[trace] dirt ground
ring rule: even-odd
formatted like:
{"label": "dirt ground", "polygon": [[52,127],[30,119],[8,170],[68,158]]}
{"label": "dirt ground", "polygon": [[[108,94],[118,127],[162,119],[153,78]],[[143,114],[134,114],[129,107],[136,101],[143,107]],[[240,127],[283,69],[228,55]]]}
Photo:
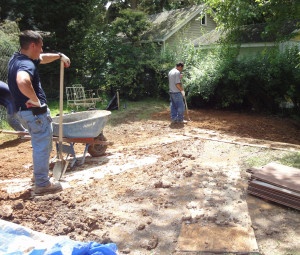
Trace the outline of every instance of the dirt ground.
{"label": "dirt ground", "polygon": [[[168,110],[153,114],[150,119],[141,121],[135,120],[135,115],[127,116],[125,121],[115,122],[112,126],[109,121],[103,130],[107,140],[115,144],[108,146],[104,156],[92,157],[87,153],[84,164],[79,165],[84,149],[84,144],[75,144],[77,163],[73,169],[68,169],[62,180],[64,190],[58,194],[39,197],[32,197],[30,192],[32,171],[31,159],[32,153],[30,141],[11,135],[0,134],[1,161],[0,166],[0,218],[52,235],[66,235],[77,241],[95,241],[101,243],[114,242],[118,245],[119,254],[144,255],[157,254],[212,254],[198,251],[189,252],[178,249],[178,239],[183,224],[213,224],[218,227],[241,226],[250,228],[254,231],[259,254],[270,255],[300,255],[300,212],[247,194],[247,185],[250,175],[245,171],[250,167],[284,159],[300,162],[300,127],[288,119],[250,114],[210,110],[189,110],[190,123],[184,125],[170,125]],[[233,195],[218,194],[218,200],[208,199],[208,194],[235,189],[239,197],[236,202]],[[244,204],[246,208],[241,215],[233,216],[238,208],[238,204]],[[227,214],[219,215],[226,201],[231,205]],[[56,152],[54,149],[52,154],[53,158]]]}

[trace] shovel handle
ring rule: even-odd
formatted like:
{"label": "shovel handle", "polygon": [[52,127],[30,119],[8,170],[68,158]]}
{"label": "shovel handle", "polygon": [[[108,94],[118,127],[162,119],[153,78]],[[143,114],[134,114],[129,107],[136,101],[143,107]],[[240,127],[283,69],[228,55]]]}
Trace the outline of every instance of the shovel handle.
{"label": "shovel handle", "polygon": [[184,101],[186,109],[187,116],[189,121],[190,121],[190,119],[188,109],[186,98],[184,95]]}
{"label": "shovel handle", "polygon": [[63,97],[64,73],[64,63],[61,59],[60,64],[60,87],[59,104],[59,153],[61,157],[62,155],[62,150],[63,132],[63,125],[62,127],[63,121]]}

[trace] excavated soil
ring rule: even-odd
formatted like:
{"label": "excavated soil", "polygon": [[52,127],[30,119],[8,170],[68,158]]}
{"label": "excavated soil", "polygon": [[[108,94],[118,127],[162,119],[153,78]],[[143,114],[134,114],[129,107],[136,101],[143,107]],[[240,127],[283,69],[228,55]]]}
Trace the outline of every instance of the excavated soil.
{"label": "excavated soil", "polygon": [[[92,157],[87,153],[84,163],[80,165],[84,148],[83,144],[74,144],[78,164],[68,170],[61,181],[65,190],[57,194],[38,197],[33,197],[31,192],[32,162],[32,151],[30,141],[13,135],[0,134],[1,163],[0,168],[0,218],[52,235],[66,235],[76,241],[95,241],[101,243],[113,242],[117,244],[120,254],[146,255],[155,254],[211,254],[200,252],[186,252],[178,248],[178,240],[183,224],[193,224],[212,225],[216,228],[232,226],[250,228],[254,231],[259,253],[266,255],[300,255],[300,211],[246,194],[249,175],[246,171],[249,167],[257,166],[274,161],[299,162],[300,156],[300,133],[299,126],[287,119],[250,114],[210,110],[189,110],[189,116],[191,121],[184,125],[171,125],[168,110],[152,114],[151,119],[139,121],[136,119],[137,113],[113,123],[108,122],[104,129],[104,134],[108,141],[113,142],[102,157]],[[241,204],[246,208],[242,213],[237,213]],[[57,153],[53,150],[52,157]]]}

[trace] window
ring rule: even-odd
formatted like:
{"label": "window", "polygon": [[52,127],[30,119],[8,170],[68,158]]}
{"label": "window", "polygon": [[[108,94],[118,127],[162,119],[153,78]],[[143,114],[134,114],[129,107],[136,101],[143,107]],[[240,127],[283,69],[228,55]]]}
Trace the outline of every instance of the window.
{"label": "window", "polygon": [[201,14],[201,25],[207,25],[207,19],[206,14],[202,15],[204,14]]}

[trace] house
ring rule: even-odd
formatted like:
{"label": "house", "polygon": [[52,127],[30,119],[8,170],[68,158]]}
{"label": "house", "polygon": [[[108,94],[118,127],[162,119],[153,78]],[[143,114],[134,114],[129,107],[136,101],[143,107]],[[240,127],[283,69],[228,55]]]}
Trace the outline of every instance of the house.
{"label": "house", "polygon": [[[228,32],[226,32],[216,29],[217,25],[216,23],[210,15],[206,14],[206,8],[204,4],[190,7],[163,12],[149,16],[149,20],[152,24],[151,29],[145,33],[142,37],[144,41],[150,41],[158,43],[162,45],[164,50],[166,45],[175,46],[177,42],[183,39],[187,39],[192,41],[195,47],[200,47],[205,49],[209,49],[213,48],[226,38]],[[292,45],[296,45],[300,48],[300,31],[294,31],[295,27],[294,24],[288,24],[285,28],[284,33],[289,34],[293,32],[296,36],[284,43],[276,43],[276,38],[272,35],[262,38],[261,34],[264,30],[266,24],[254,24],[252,25],[246,26],[241,29],[241,36],[237,44],[240,48],[240,52],[239,57],[250,56],[269,48],[276,47],[284,48]]]}
{"label": "house", "polygon": [[174,46],[179,40],[186,39],[193,40],[215,29],[216,28],[216,24],[212,18],[207,14],[205,12],[205,5],[197,5],[191,7],[168,11],[148,16],[152,25],[151,29],[142,36],[145,41],[150,41],[155,42],[161,44],[165,49],[165,45]]}

